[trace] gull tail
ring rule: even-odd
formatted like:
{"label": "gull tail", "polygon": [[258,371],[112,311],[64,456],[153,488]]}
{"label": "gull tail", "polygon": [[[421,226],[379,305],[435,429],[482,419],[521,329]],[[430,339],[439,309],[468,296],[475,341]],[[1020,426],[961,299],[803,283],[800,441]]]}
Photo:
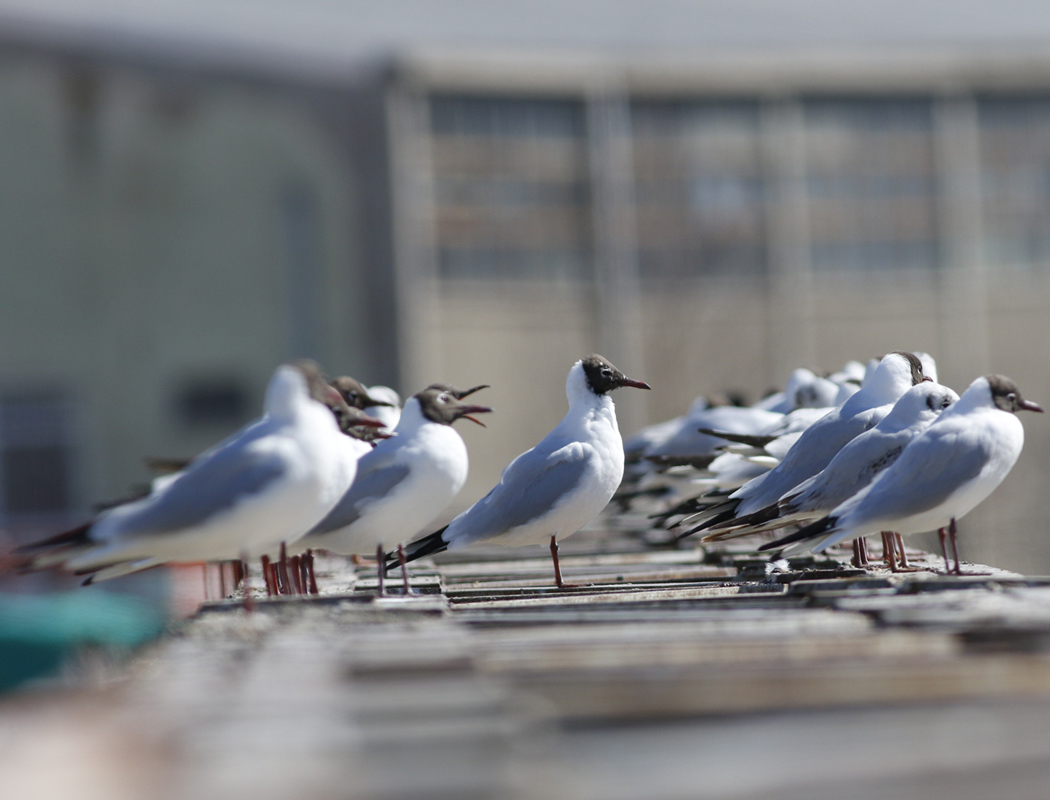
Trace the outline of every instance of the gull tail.
{"label": "gull tail", "polygon": [[[410,562],[427,556],[445,551],[448,547],[448,542],[442,539],[442,535],[448,527],[447,525],[438,530],[405,546],[404,550],[406,562]],[[384,572],[387,573],[400,566],[399,555],[395,552],[388,556],[384,566]]]}
{"label": "gull tail", "polygon": [[790,545],[803,542],[807,543],[825,538],[828,534],[834,530],[838,521],[838,517],[828,516],[801,528],[797,531],[774,541],[766,543],[759,547],[759,551],[781,550]]}
{"label": "gull tail", "polygon": [[159,566],[165,562],[161,560],[152,558],[146,558],[135,561],[122,562],[102,567],[94,567],[76,571],[75,574],[88,576],[81,584],[86,586]]}
{"label": "gull tail", "polygon": [[734,538],[745,535],[751,532],[751,527],[769,522],[778,518],[779,514],[779,506],[775,502],[753,513],[731,519],[728,524],[709,525],[707,529],[714,529],[701,541],[717,541]]}
{"label": "gull tail", "polygon": [[679,525],[694,523],[692,527],[684,533],[679,535],[679,540],[699,531],[715,527],[734,519],[740,500],[736,499],[730,499],[717,504],[681,521]]}
{"label": "gull tail", "polygon": [[686,499],[672,507],[661,512],[650,514],[647,518],[657,520],[657,524],[664,522],[674,516],[690,516],[724,502],[729,493],[719,493],[717,489],[703,495]]}
{"label": "gull tail", "polygon": [[755,435],[741,434],[701,427],[697,430],[703,434],[721,438],[733,443],[742,444],[757,448],[763,448],[778,437],[775,435]]}
{"label": "gull tail", "polygon": [[87,523],[68,531],[18,547],[10,554],[16,563],[16,568],[22,571],[42,569],[62,564],[74,555],[96,544],[90,537],[91,523]]}

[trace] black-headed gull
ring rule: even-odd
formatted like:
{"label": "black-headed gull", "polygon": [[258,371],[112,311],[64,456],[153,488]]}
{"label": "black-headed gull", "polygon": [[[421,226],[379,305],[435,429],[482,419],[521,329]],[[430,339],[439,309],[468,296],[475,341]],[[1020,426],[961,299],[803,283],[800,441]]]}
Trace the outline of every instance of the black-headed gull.
{"label": "black-headed gull", "polygon": [[[975,379],[958,401],[906,447],[897,460],[866,488],[836,507],[828,516],[760,549],[807,549],[818,552],[838,542],[883,531],[893,531],[903,534],[949,529],[955,550],[955,522],[977,506],[1001,483],[1016,462],[1023,446],[1024,431],[1015,411],[1044,411],[1037,404],[1024,400],[1016,384],[1004,376],[993,374]],[[955,551],[955,572],[960,572],[958,555]]]}
{"label": "black-headed gull", "polygon": [[693,521],[700,521],[684,535],[760,510],[777,501],[785,494],[826,467],[843,446],[860,434],[878,424],[890,411],[898,399],[912,386],[924,380],[921,361],[911,353],[896,351],[885,356],[860,390],[844,403],[808,426],[777,466],[746,484],[731,495],[730,499],[702,512]]}
{"label": "black-headed gull", "polygon": [[194,459],[177,478],[147,497],[107,510],[88,525],[22,549],[39,564],[60,560],[67,569],[79,572],[98,571],[88,581],[112,577],[169,562],[242,560],[278,551],[282,543],[300,538],[332,508],[353,481],[362,444],[342,434],[330,409],[323,402],[332,391],[312,361],[278,367],[267,387],[263,417]]}
{"label": "black-headed gull", "polygon": [[[468,474],[467,448],[452,424],[463,417],[481,424],[473,415],[492,412],[488,407],[463,403],[456,395],[457,390],[429,388],[412,396],[405,404],[394,437],[384,441],[360,460],[355,481],[333,509],[298,543],[297,548],[321,548],[345,555],[370,553],[379,548],[384,551],[403,544],[419,533],[443,511],[463,486]],[[476,389],[461,394],[472,394]]]}
{"label": "black-headed gull", "polygon": [[868,485],[878,473],[890,466],[912,440],[923,432],[945,410],[960,398],[950,387],[924,380],[905,392],[886,417],[873,428],[859,435],[840,450],[825,469],[794,488],[776,502],[747,516],[713,527],[703,541],[716,541],[771,530],[823,516]]}
{"label": "black-headed gull", "polygon": [[[331,380],[330,384],[338,393],[343,400],[342,407],[333,407],[333,411],[343,432],[353,436],[352,430],[355,426],[354,419],[346,410],[347,408],[358,409],[383,422],[383,426],[374,430],[373,435],[362,437],[374,443],[380,439],[385,438],[396,425],[396,417],[400,412],[400,408],[393,408],[394,401],[380,393],[372,394],[371,390],[352,377],[343,375]],[[382,412],[374,414],[370,413],[369,409]],[[393,419],[394,425],[387,424]]]}
{"label": "black-headed gull", "polygon": [[479,541],[511,546],[549,543],[557,585],[564,588],[557,553],[557,540],[574,533],[597,516],[606,506],[621,482],[625,456],[610,392],[623,386],[650,390],[649,384],[631,379],[600,355],[590,355],[575,363],[569,371],[565,386],[570,409],[560,423],[536,446],[515,458],[504,470],[499,482],[488,494],[440,530],[406,547],[407,560],[449,549],[457,549]]}

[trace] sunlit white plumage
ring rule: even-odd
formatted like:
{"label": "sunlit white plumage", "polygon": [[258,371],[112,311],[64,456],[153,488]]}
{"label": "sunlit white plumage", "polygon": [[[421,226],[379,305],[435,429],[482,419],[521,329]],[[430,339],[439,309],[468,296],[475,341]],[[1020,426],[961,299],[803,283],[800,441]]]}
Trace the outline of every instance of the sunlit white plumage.
{"label": "sunlit white plumage", "polygon": [[323,384],[319,376],[306,374],[301,367],[279,366],[267,387],[264,417],[194,459],[176,480],[145,498],[107,510],[91,524],[66,567],[77,571],[98,569],[119,563],[141,568],[171,561],[216,561],[240,559],[277,551],[281,542],[299,538],[327,513],[354,479],[361,444],[342,434],[330,409],[311,397],[311,382]]}
{"label": "sunlit white plumage", "polygon": [[446,528],[420,540],[408,548],[408,560],[445,549],[456,549],[480,541],[514,546],[550,542],[559,583],[555,541],[576,532],[605,508],[622,480],[624,454],[613,403],[608,393],[623,386],[649,389],[645,383],[629,379],[601,356],[591,355],[572,365],[565,384],[569,408],[565,417],[539,444],[514,459],[504,470],[499,482],[487,495],[457,517]]}
{"label": "sunlit white plumage", "polygon": [[946,409],[959,399],[957,394],[949,388],[929,381],[923,381],[905,392],[885,418],[875,427],[857,436],[840,450],[825,469],[794,488],[777,502],[743,519],[713,527],[703,541],[715,541],[784,527],[789,524],[822,516],[867,486],[879,472],[891,465],[910,442],[919,435]]}
{"label": "sunlit white plumage", "polygon": [[1024,442],[1023,426],[1013,412],[1020,410],[1043,411],[1038,405],[1024,400],[1014,383],[1001,375],[990,375],[976,379],[958,401],[907,446],[896,461],[864,489],[835,508],[826,518],[761,549],[781,548],[821,550],[838,542],[882,531],[910,534],[943,528],[971,511],[1001,483],[1018,459]]}
{"label": "sunlit white plumage", "polygon": [[410,398],[401,413],[394,437],[384,440],[360,461],[356,479],[334,508],[298,544],[298,548],[321,548],[344,554],[372,553],[378,545],[387,550],[408,541],[433,522],[462,488],[468,473],[467,449],[462,439],[452,426],[456,419],[490,411],[487,407],[464,404],[451,393],[437,389],[427,389]]}

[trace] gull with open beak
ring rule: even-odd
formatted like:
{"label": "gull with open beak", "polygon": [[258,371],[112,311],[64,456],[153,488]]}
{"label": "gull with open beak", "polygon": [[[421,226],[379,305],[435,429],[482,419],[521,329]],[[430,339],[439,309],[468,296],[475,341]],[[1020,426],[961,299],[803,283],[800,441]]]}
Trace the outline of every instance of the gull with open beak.
{"label": "gull with open beak", "polygon": [[298,544],[298,548],[319,548],[346,555],[363,554],[379,550],[379,564],[383,563],[382,553],[405,543],[434,521],[462,488],[468,473],[468,458],[465,444],[452,425],[461,418],[483,425],[474,415],[492,412],[489,407],[464,403],[462,399],[485,386],[463,391],[441,384],[436,384],[414,395],[406,402],[393,437],[382,442],[361,460],[355,481],[332,510]]}

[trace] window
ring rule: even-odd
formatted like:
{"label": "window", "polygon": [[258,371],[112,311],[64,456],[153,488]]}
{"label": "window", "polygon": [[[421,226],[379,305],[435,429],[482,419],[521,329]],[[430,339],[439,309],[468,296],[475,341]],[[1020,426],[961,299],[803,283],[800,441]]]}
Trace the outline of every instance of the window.
{"label": "window", "polygon": [[1029,265],[1050,263],[1050,103],[1047,98],[1003,99],[985,99],[978,104],[981,133],[982,196],[986,255],[990,263],[998,265]]}
{"label": "window", "polygon": [[928,100],[892,99],[813,100],[805,104],[806,150],[813,264],[816,269],[845,270],[935,266],[937,262],[935,192],[935,165],[932,134],[932,107]]}
{"label": "window", "polygon": [[249,413],[247,393],[241,384],[221,376],[211,378],[205,377],[188,380],[177,393],[175,400],[177,416],[183,424],[196,427],[203,426],[236,427],[245,421]]}
{"label": "window", "polygon": [[713,273],[753,274],[763,270],[766,260],[763,211],[763,185],[757,109],[756,104],[635,102],[632,109],[639,259],[641,274],[647,278],[670,278]]}
{"label": "window", "polygon": [[448,97],[433,97],[430,105],[439,273],[446,278],[510,277],[583,278],[590,276],[591,234],[586,144],[583,105],[577,101]]}
{"label": "window", "polygon": [[73,449],[71,412],[67,403],[55,397],[38,396],[0,398],[0,515],[5,525],[44,524],[62,519],[72,511],[75,502],[72,471]]}

